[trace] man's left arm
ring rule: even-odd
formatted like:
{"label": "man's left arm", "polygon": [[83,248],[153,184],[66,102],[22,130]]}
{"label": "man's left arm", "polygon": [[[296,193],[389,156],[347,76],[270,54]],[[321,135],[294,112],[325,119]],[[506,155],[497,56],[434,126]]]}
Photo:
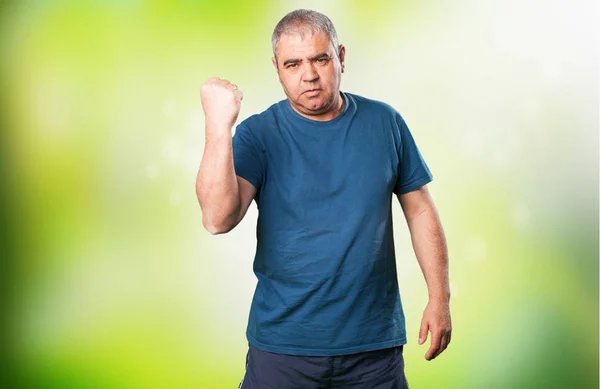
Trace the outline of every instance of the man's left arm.
{"label": "man's left arm", "polygon": [[424,311],[419,334],[419,344],[423,344],[427,338],[428,332],[431,332],[431,346],[425,355],[425,359],[432,360],[445,350],[450,342],[452,329],[449,305],[450,293],[448,270],[448,254],[446,240],[437,210],[430,195],[426,185],[413,191],[398,195],[399,200],[409,228],[414,251],[421,269],[424,275],[428,289],[429,301]]}

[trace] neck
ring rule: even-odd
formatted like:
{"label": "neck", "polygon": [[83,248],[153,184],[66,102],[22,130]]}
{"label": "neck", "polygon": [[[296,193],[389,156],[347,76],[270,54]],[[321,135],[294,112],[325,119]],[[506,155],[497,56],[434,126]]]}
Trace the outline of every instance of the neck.
{"label": "neck", "polygon": [[338,91],[336,100],[334,104],[334,108],[335,107],[332,111],[336,112],[335,113],[333,117],[336,117],[343,112],[345,105],[345,99],[342,97],[341,92]]}

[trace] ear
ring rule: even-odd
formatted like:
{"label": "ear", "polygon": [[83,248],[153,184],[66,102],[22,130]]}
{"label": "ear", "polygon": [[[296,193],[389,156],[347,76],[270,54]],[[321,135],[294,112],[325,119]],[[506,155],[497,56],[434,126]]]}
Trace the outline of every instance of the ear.
{"label": "ear", "polygon": [[340,44],[339,47],[338,52],[338,56],[340,61],[341,67],[341,72],[343,73],[345,69],[345,48],[344,46]]}
{"label": "ear", "polygon": [[274,56],[272,59],[272,63],[275,68],[276,71],[278,71],[277,59]]}

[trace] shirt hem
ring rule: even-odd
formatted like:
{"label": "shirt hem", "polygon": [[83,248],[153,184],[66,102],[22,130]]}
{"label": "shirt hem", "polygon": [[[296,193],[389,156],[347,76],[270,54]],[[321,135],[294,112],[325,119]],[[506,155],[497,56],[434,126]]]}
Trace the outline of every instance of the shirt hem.
{"label": "shirt hem", "polygon": [[257,190],[257,192],[260,187],[260,180],[256,178],[252,175],[250,174],[246,174],[246,172],[237,172],[236,170],[236,176],[242,178],[250,183]]}
{"label": "shirt hem", "polygon": [[432,182],[433,178],[432,176],[425,176],[409,184],[402,187],[398,190],[398,194],[400,195],[405,194],[420,188],[425,185],[431,182]]}
{"label": "shirt hem", "polygon": [[307,356],[335,356],[359,353],[400,346],[406,344],[406,337],[402,337],[397,339],[383,342],[354,346],[336,349],[320,349],[293,347],[285,347],[269,345],[258,341],[246,332],[247,341],[253,346],[262,351],[280,354]]}

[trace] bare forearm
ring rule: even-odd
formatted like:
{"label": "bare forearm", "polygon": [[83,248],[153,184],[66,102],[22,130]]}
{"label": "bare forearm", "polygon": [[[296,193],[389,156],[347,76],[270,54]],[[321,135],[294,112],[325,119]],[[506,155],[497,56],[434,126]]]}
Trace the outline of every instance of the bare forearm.
{"label": "bare forearm", "polygon": [[448,302],[450,297],[450,291],[448,275],[448,255],[446,241],[444,232],[435,207],[430,207],[409,219],[408,224],[410,231],[414,250],[428,287],[429,298],[442,302]]}
{"label": "bare forearm", "polygon": [[230,231],[237,223],[241,205],[238,184],[234,168],[233,159],[231,131],[216,130],[207,125],[206,134],[205,149],[198,173],[196,184],[196,192],[202,210],[204,227],[212,233],[221,233]]}

